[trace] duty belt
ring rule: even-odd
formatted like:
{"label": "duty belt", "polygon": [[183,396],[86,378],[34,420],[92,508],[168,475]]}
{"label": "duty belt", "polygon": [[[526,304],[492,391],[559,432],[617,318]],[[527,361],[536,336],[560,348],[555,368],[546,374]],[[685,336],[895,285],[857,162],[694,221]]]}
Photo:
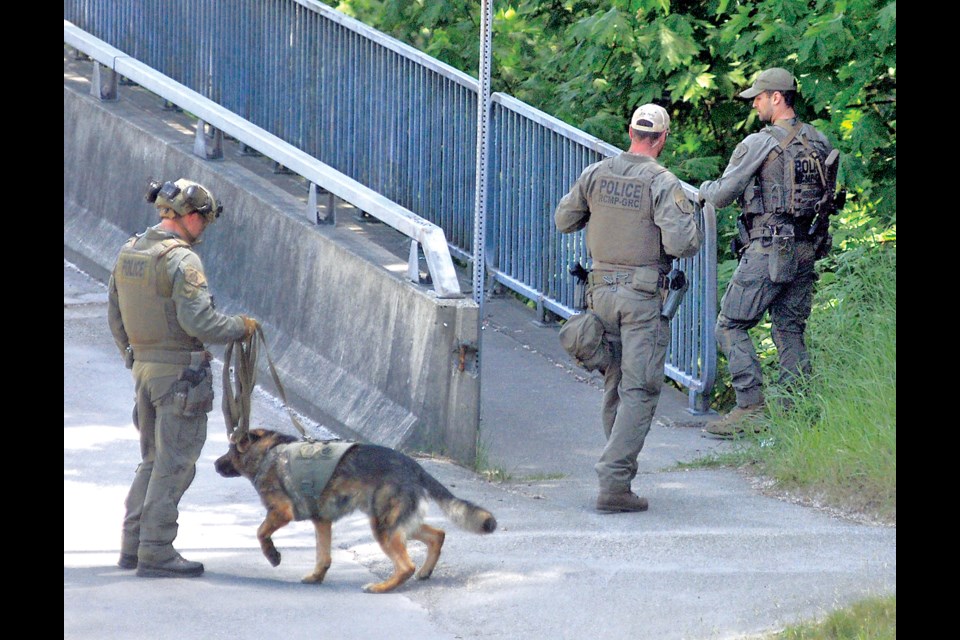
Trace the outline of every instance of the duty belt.
{"label": "duty belt", "polygon": [[[769,239],[777,235],[792,236],[796,242],[810,241],[813,239],[809,237],[809,225],[796,224],[792,223],[786,223],[778,225],[762,225],[750,230],[749,235],[750,240],[762,239]],[[775,234],[774,229],[782,226],[783,234]]]}
{"label": "duty belt", "polygon": [[212,354],[208,351],[180,351],[145,349],[139,349],[135,347],[133,349],[135,361],[169,364],[188,365],[196,367],[208,362],[212,361]]}
{"label": "duty belt", "polygon": [[[601,270],[593,269],[588,276],[588,284],[592,286],[597,286],[619,284],[626,284],[631,282],[634,274],[634,270]],[[663,274],[658,274],[658,288],[669,288],[670,281],[668,276]]]}

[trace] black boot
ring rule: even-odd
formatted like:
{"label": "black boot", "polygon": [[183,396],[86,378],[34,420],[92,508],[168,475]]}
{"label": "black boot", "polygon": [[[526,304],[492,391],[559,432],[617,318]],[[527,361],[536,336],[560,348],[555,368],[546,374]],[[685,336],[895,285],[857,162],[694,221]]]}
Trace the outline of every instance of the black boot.
{"label": "black boot", "polygon": [[134,554],[121,553],[117,565],[121,569],[129,570],[137,568],[138,564],[138,557]]}

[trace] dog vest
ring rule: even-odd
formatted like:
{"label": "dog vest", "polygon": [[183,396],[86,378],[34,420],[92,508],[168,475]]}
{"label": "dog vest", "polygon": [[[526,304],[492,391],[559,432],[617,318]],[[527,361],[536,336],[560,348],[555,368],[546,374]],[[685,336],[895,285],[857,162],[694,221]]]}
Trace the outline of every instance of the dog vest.
{"label": "dog vest", "polygon": [[319,442],[298,442],[279,446],[274,449],[277,455],[276,466],[279,472],[281,483],[293,502],[295,520],[306,520],[320,515],[317,511],[318,499],[332,476],[337,465],[344,454],[356,444],[352,442],[334,441],[323,441]]}

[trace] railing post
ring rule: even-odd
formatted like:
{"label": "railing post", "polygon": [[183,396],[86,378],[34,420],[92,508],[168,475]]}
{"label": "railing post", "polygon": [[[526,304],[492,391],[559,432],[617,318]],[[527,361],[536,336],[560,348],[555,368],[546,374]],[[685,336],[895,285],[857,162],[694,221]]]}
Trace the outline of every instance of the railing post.
{"label": "railing post", "polygon": [[336,225],[336,208],[334,195],[328,191],[324,192],[328,195],[328,203],[325,215],[321,216],[318,210],[318,187],[315,183],[311,182],[309,192],[307,208],[307,218],[312,222],[319,225]]}
{"label": "railing post", "polygon": [[94,61],[91,85],[91,94],[95,97],[102,101],[117,101],[117,75],[115,71],[102,65],[98,61]]}
{"label": "railing post", "polygon": [[198,156],[208,160],[223,159],[223,134],[221,130],[211,127],[211,135],[207,135],[206,130],[207,124],[202,120],[198,119],[194,144],[193,153]]}

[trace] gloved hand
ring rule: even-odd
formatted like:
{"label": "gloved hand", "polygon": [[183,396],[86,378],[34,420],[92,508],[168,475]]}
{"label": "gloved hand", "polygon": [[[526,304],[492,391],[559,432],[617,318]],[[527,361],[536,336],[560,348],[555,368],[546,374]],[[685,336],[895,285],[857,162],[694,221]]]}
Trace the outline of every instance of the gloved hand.
{"label": "gloved hand", "polygon": [[242,320],[243,319],[245,330],[244,338],[246,339],[251,337],[255,334],[257,330],[260,325],[258,321],[251,317],[245,315],[241,315]]}

